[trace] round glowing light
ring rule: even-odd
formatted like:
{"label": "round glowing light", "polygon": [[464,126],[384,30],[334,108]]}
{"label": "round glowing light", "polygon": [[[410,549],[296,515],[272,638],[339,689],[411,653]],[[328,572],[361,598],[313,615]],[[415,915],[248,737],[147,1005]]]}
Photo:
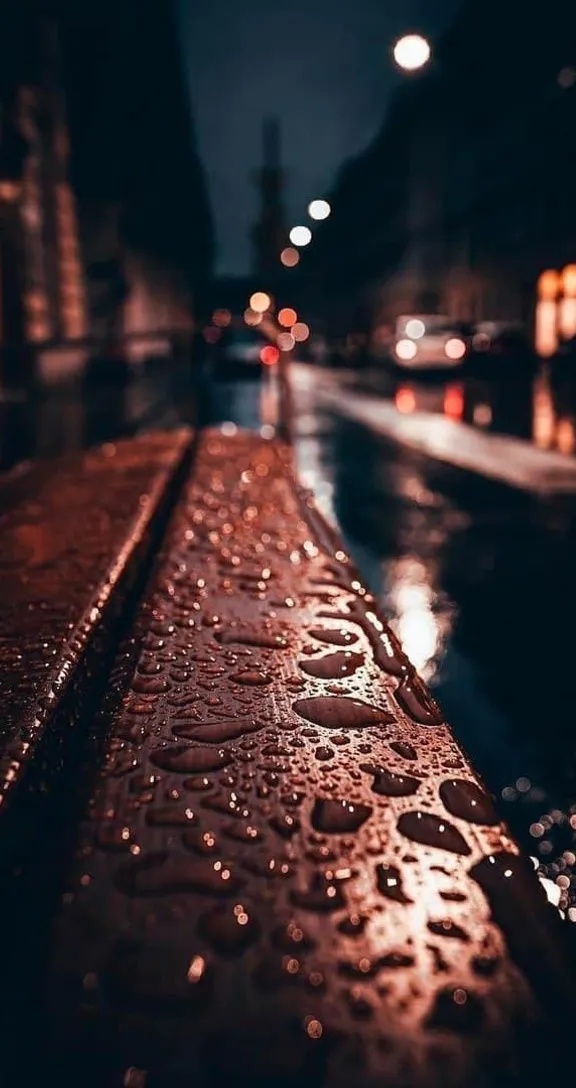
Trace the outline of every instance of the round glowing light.
{"label": "round glowing light", "polygon": [[205,341],[209,344],[213,344],[217,343],[221,336],[221,329],[213,326],[209,326],[204,329],[203,334]]}
{"label": "round glowing light", "polygon": [[297,313],[293,308],[285,307],[278,312],[278,323],[285,328],[291,328],[297,321]]}
{"label": "round glowing light", "polygon": [[397,40],[393,49],[393,55],[396,65],[404,71],[415,71],[424,67],[430,59],[431,53],[430,43],[420,34],[408,34]]}
{"label": "round glowing light", "polygon": [[254,293],[253,293],[250,299],[250,308],[258,313],[264,313],[271,307],[271,297],[265,292],[259,291]]}
{"label": "round glowing light", "polygon": [[419,319],[414,318],[407,321],[405,328],[405,333],[407,337],[413,340],[421,339],[425,333],[425,324]]}
{"label": "round glowing light", "polygon": [[260,324],[263,318],[263,314],[258,312],[251,308],[247,308],[244,312],[244,319],[245,323],[249,326],[256,326]]}
{"label": "round glowing light", "polygon": [[281,262],[285,267],[290,268],[294,267],[299,263],[300,257],[298,250],[290,246],[283,249],[280,255]]}
{"label": "round glowing light", "polygon": [[327,200],[321,199],[314,199],[308,206],[308,213],[313,220],[320,221],[327,219],[331,213],[331,207]]}
{"label": "round glowing light", "polygon": [[215,310],[212,316],[212,320],[214,325],[221,328],[227,327],[231,321],[231,314],[229,310],[221,308]]}
{"label": "round glowing light", "polygon": [[292,228],[289,235],[289,239],[294,246],[303,247],[309,244],[312,238],[312,232],[307,226],[299,225]]}
{"label": "round glowing light", "polygon": [[560,277],[558,272],[553,269],[548,269],[541,274],[538,280],[538,294],[540,299],[549,300],[551,301],[555,299],[560,289]]}
{"label": "round glowing light", "polygon": [[462,359],[466,352],[466,344],[462,339],[454,337],[449,339],[446,343],[444,349],[446,355],[448,359],[455,361]]}
{"label": "round glowing light", "polygon": [[278,334],[277,343],[279,349],[284,352],[291,351],[295,345],[295,340],[292,334],[287,332]]}
{"label": "round glowing light", "polygon": [[307,340],[310,334],[309,326],[304,322],[296,322],[291,329],[292,336],[296,342],[303,342]]}
{"label": "round glowing light", "polygon": [[403,361],[408,361],[413,359],[417,353],[417,347],[413,340],[407,339],[401,339],[396,343],[395,350],[396,356]]}
{"label": "round glowing light", "polygon": [[277,363],[280,356],[278,348],[272,345],[265,345],[260,352],[260,360],[264,365],[271,366]]}

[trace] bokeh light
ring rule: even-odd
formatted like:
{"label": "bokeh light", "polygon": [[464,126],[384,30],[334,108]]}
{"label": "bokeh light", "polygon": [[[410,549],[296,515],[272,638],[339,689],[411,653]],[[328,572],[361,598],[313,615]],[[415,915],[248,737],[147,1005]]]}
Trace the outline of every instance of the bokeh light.
{"label": "bokeh light", "polygon": [[422,35],[416,34],[408,34],[397,40],[393,49],[393,55],[396,65],[404,71],[415,71],[424,67],[429,61],[431,54],[431,49],[429,43]]}
{"label": "bokeh light", "polygon": [[264,313],[270,308],[272,300],[266,292],[259,291],[253,293],[250,298],[250,308],[257,313]]}
{"label": "bokeh light", "polygon": [[425,326],[423,321],[418,318],[412,318],[406,322],[405,333],[408,338],[415,340],[421,339],[425,333]]}
{"label": "bokeh light", "polygon": [[396,356],[403,361],[408,361],[413,359],[417,353],[417,347],[413,340],[407,339],[401,339],[396,343],[395,350]]}
{"label": "bokeh light", "polygon": [[331,212],[331,207],[328,201],[321,199],[314,199],[308,206],[308,213],[312,219],[319,221],[327,219]]}
{"label": "bokeh light", "polygon": [[447,358],[453,361],[457,361],[463,358],[466,352],[466,344],[461,338],[454,337],[447,340],[444,350]]}
{"label": "bokeh light", "polygon": [[309,326],[304,322],[296,322],[291,329],[292,336],[296,342],[303,342],[307,340],[310,334]]}
{"label": "bokeh light", "polygon": [[283,249],[280,255],[280,260],[284,267],[291,268],[296,266],[300,260],[300,255],[297,249],[291,246],[290,246]]}
{"label": "bokeh light", "polygon": [[286,352],[292,350],[295,345],[295,340],[292,334],[288,332],[283,332],[278,335],[277,342],[278,347],[281,351]]}
{"label": "bokeh light", "polygon": [[214,325],[221,328],[227,327],[231,321],[231,314],[229,310],[224,308],[220,308],[215,310],[212,316],[212,320]]}
{"label": "bokeh light", "polygon": [[278,323],[285,328],[290,328],[297,322],[298,318],[296,311],[292,308],[288,307],[283,307],[278,314]]}
{"label": "bokeh light", "polygon": [[260,324],[263,319],[263,314],[249,307],[244,312],[244,320],[247,325],[252,327]]}
{"label": "bokeh light", "polygon": [[214,326],[207,326],[203,331],[203,336],[205,341],[209,344],[213,344],[217,343],[221,336],[221,329]]}
{"label": "bokeh light", "polygon": [[301,225],[297,225],[291,229],[289,236],[291,242],[294,246],[303,247],[310,243],[312,236],[312,232],[307,226]]}
{"label": "bokeh light", "polygon": [[278,348],[272,345],[265,345],[260,352],[260,360],[264,365],[271,366],[277,363],[280,356]]}

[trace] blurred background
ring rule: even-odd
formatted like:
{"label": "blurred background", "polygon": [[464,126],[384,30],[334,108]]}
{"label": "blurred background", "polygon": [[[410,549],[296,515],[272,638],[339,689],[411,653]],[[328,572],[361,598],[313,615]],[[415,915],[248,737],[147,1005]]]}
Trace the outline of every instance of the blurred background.
{"label": "blurred background", "polygon": [[2,467],[158,427],[228,421],[242,426],[276,428],[292,441],[298,469],[325,513],[340,528],[352,555],[520,837],[551,882],[566,918],[576,922],[576,745],[574,741],[571,620],[576,608],[576,10],[570,0],[550,0],[544,11],[515,0],[355,0],[293,0],[292,4],[134,0],[23,0],[17,8],[3,0],[0,6],[0,463]]}

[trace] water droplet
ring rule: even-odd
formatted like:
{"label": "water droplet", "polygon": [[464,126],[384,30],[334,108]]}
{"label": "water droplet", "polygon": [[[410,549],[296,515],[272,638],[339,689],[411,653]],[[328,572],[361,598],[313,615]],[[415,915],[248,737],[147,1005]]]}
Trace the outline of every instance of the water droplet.
{"label": "water droplet", "polygon": [[298,951],[301,952],[310,950],[315,947],[315,941],[309,936],[298,922],[291,920],[288,924],[276,926],[273,930],[271,936],[273,944],[278,948],[283,951],[294,954]]}
{"label": "water droplet", "polygon": [[408,904],[413,901],[404,893],[402,879],[400,870],[395,866],[383,863],[376,866],[376,878],[378,890],[387,898],[402,904]]}
{"label": "water droplet", "polygon": [[392,715],[386,710],[369,705],[362,701],[349,697],[327,696],[320,696],[296,701],[293,705],[294,711],[302,718],[318,726],[337,729],[348,728],[353,729],[367,726],[387,724],[393,721]]}
{"label": "water droplet", "polygon": [[491,797],[474,782],[463,779],[451,779],[442,783],[439,791],[440,797],[447,810],[453,815],[473,823],[485,825],[493,825],[499,822],[497,814]]}
{"label": "water droplet", "polygon": [[409,796],[415,794],[421,784],[420,780],[410,776],[398,774],[369,764],[361,764],[360,769],[375,776],[371,788],[376,794],[394,797]]}
{"label": "water droplet", "polygon": [[162,807],[149,809],[146,815],[147,822],[154,826],[190,827],[198,823],[198,818],[196,813],[190,808],[181,808],[175,805],[167,805]]}
{"label": "water droplet", "polygon": [[471,851],[468,844],[458,829],[446,820],[441,819],[434,814],[415,811],[411,811],[402,814],[398,821],[398,828],[401,833],[416,842],[429,846],[440,848],[460,855],[469,855]]}
{"label": "water droplet", "polygon": [[484,1007],[480,998],[461,987],[451,987],[440,991],[437,995],[432,1009],[425,1024],[429,1029],[453,1032],[472,1033],[476,1034],[481,1028],[484,1021]]}
{"label": "water droplet", "polygon": [[236,629],[232,627],[224,631],[218,631],[215,637],[218,641],[225,645],[234,643],[262,648],[275,649],[286,649],[288,645],[287,639],[282,635],[271,632],[264,631],[260,632],[240,628]]}
{"label": "water droplet", "polygon": [[185,774],[195,773],[199,774],[208,771],[221,769],[230,763],[234,757],[223,749],[177,745],[172,747],[154,749],[150,757],[152,762],[157,766],[165,770]]}
{"label": "water droplet", "polygon": [[315,750],[315,757],[320,761],[324,761],[329,760],[333,757],[335,753],[334,749],[330,748],[326,746],[318,746]]}
{"label": "water droplet", "polygon": [[338,923],[338,930],[348,936],[352,937],[359,936],[364,930],[368,920],[366,916],[358,913],[351,913]]}
{"label": "water droplet", "polygon": [[238,739],[257,731],[263,727],[259,724],[251,720],[231,720],[212,722],[205,724],[174,726],[172,731],[176,736],[205,743],[221,744],[226,741]]}
{"label": "water droplet", "polygon": [[317,799],[314,804],[311,815],[312,826],[318,830],[327,833],[348,833],[356,831],[362,826],[372,813],[372,807],[362,804],[354,804],[338,799]]}
{"label": "water droplet", "polygon": [[395,696],[399,704],[416,723],[428,726],[438,726],[443,723],[444,717],[440,709],[423,683],[417,675],[413,674],[403,680],[395,692]]}
{"label": "water droplet", "polygon": [[329,680],[338,679],[352,675],[364,662],[364,654],[354,653],[350,651],[341,651],[305,661],[299,661],[299,667],[306,674],[319,679]]}
{"label": "water droplet", "polygon": [[198,924],[199,934],[205,938],[217,952],[224,956],[234,956],[239,955],[260,937],[260,925],[252,909],[243,903],[238,903],[233,906],[229,905],[213,908],[200,916]]}
{"label": "water droplet", "polygon": [[236,894],[244,882],[223,862],[214,862],[202,859],[195,860],[183,854],[169,854],[166,850],[142,856],[136,861],[127,863],[119,868],[116,875],[117,885],[122,892],[132,896],[141,896],[188,892],[196,892],[220,896],[228,896]]}
{"label": "water droplet", "polygon": [[316,912],[330,912],[345,907],[346,901],[340,885],[333,883],[327,882],[321,874],[315,874],[308,888],[304,889],[293,889],[291,893],[291,899],[294,904],[304,909]]}
{"label": "water droplet", "polygon": [[320,629],[316,628],[309,631],[310,636],[319,641],[338,646],[349,646],[357,641],[357,634],[343,628],[339,629],[333,628],[324,628]]}
{"label": "water droplet", "polygon": [[265,686],[272,683],[272,677],[256,669],[245,669],[236,673],[231,676],[231,680],[243,686],[254,687]]}
{"label": "water droplet", "polygon": [[300,830],[300,823],[299,818],[291,814],[286,813],[273,816],[269,821],[271,828],[277,832],[282,837],[286,839],[290,838]]}
{"label": "water droplet", "polygon": [[403,758],[410,761],[414,761],[418,759],[418,754],[415,748],[411,744],[401,741],[391,741],[389,745],[394,752]]}
{"label": "water droplet", "polygon": [[434,920],[428,922],[428,929],[434,934],[439,936],[458,939],[465,942],[469,941],[469,937],[465,930],[451,919],[447,918],[436,921]]}
{"label": "water droplet", "polygon": [[226,837],[235,841],[245,843],[255,843],[261,839],[261,835],[257,828],[251,824],[241,824],[231,823],[224,827],[223,832]]}

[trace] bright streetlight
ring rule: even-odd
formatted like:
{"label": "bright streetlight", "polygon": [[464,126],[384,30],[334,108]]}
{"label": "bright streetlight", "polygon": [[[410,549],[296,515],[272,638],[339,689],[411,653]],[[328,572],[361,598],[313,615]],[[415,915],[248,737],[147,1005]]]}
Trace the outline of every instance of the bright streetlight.
{"label": "bright streetlight", "polygon": [[290,242],[295,246],[303,247],[310,243],[312,236],[311,230],[307,226],[299,225],[292,228],[289,235]]}
{"label": "bright streetlight", "polygon": [[331,212],[331,207],[327,200],[321,199],[314,199],[308,206],[308,213],[313,220],[321,221],[327,219]]}
{"label": "bright streetlight", "polygon": [[427,64],[431,56],[431,47],[426,38],[418,34],[409,34],[403,36],[396,41],[393,50],[394,61],[399,68],[409,72],[421,69]]}

